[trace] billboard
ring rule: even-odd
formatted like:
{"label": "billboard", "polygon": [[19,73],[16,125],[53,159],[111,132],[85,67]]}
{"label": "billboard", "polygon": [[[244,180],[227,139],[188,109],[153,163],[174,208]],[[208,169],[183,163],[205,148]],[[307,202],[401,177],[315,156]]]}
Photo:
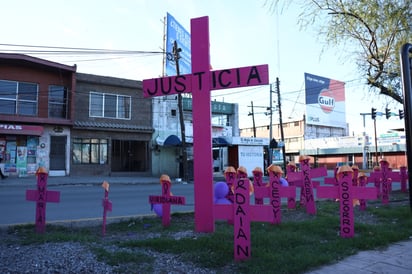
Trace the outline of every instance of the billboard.
{"label": "billboard", "polygon": [[179,70],[180,74],[191,74],[191,42],[190,33],[183,28],[183,26],[178,23],[173,16],[167,13],[167,19],[166,50],[167,56],[165,64],[166,68],[165,69],[167,76],[173,76],[177,75],[175,62],[172,57],[173,57],[173,46],[175,41],[177,42],[177,46],[181,49],[179,63]]}
{"label": "billboard", "polygon": [[305,80],[306,102],[306,124],[333,127],[346,128],[345,97],[345,83],[335,80],[307,73],[304,74]]}

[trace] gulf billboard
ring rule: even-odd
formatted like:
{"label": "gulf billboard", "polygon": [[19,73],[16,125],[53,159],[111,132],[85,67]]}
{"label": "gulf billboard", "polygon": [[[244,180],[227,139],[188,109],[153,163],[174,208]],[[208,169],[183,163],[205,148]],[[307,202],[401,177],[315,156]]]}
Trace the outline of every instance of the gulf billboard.
{"label": "gulf billboard", "polygon": [[304,74],[305,80],[306,106],[306,124],[333,127],[346,128],[345,97],[345,83],[343,82],[323,77],[307,73]]}
{"label": "gulf billboard", "polygon": [[176,68],[176,64],[173,58],[173,46],[175,41],[177,42],[177,46],[181,49],[180,53],[179,66],[179,70],[180,74],[191,74],[191,42],[190,33],[171,15],[167,12],[166,39],[166,55],[165,70],[167,76],[173,76],[177,75]]}

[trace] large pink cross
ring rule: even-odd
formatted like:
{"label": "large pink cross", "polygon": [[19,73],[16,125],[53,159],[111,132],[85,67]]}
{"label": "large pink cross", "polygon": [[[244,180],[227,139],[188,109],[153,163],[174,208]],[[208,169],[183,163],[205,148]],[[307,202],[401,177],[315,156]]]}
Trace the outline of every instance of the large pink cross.
{"label": "large pink cross", "polygon": [[164,227],[166,227],[170,225],[171,216],[170,218],[171,210],[171,204],[181,205],[185,205],[185,197],[181,196],[172,196],[171,193],[171,184],[170,179],[166,180],[161,180],[162,191],[162,195],[160,196],[149,196],[149,203],[153,205],[154,204],[162,204],[162,223]]}
{"label": "large pink cross", "polygon": [[145,97],[161,96],[175,94],[192,92],[193,124],[194,178],[195,222],[195,230],[198,232],[214,232],[213,203],[213,178],[211,120],[211,90],[225,89],[259,85],[265,85],[269,83],[268,69],[268,65],[263,65],[229,69],[210,71],[210,62],[209,19],[207,16],[198,18],[191,19],[191,36],[192,74],[181,75],[177,76],[143,80],[143,91]]}
{"label": "large pink cross", "polygon": [[316,193],[318,198],[328,198],[339,199],[340,205],[340,235],[345,238],[354,236],[354,220],[353,203],[353,199],[377,199],[377,193],[375,188],[367,188],[363,187],[353,186],[353,170],[348,166],[343,166],[339,168],[338,175],[338,186],[317,186]]}
{"label": "large pink cross", "polygon": [[306,156],[301,156],[299,160],[302,171],[298,172],[288,173],[288,182],[292,185],[301,186],[301,203],[304,198],[304,203],[306,207],[307,214],[316,214],[316,208],[313,190],[313,183],[312,178],[327,176],[327,169],[323,167],[312,169],[310,169],[310,157]]}
{"label": "large pink cross", "polygon": [[219,204],[215,204],[213,207],[215,220],[228,220],[229,222],[234,224],[234,259],[238,261],[241,260],[245,260],[251,257],[251,246],[250,221],[269,222],[273,224],[278,220],[280,208],[280,203],[279,188],[281,188],[278,183],[272,185],[269,189],[271,193],[271,205],[250,205],[250,181],[246,178],[238,178],[234,185],[234,203],[229,205]]}
{"label": "large pink cross", "polygon": [[26,190],[26,201],[36,201],[36,211],[35,224],[37,233],[44,233],[46,225],[46,203],[51,202],[58,203],[60,200],[60,191],[53,191],[47,190],[47,183],[48,173],[43,168],[39,168],[37,172],[37,190]]}

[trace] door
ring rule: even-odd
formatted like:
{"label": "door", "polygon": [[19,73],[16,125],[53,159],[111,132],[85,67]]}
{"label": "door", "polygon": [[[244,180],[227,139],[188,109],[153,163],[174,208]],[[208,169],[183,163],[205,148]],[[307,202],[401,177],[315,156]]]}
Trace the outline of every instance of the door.
{"label": "door", "polygon": [[65,136],[51,136],[50,153],[50,170],[65,170],[66,168],[66,149],[67,137]]}
{"label": "door", "polygon": [[142,141],[122,140],[112,140],[112,163],[111,168],[113,172],[141,172],[147,170],[147,143]]}

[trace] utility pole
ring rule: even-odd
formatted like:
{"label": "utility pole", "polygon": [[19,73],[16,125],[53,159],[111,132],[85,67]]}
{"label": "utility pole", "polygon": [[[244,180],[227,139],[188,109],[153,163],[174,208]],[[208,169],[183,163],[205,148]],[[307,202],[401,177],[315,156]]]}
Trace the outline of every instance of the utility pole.
{"label": "utility pole", "polygon": [[362,114],[363,120],[363,147],[362,151],[363,163],[362,168],[365,169],[367,168],[367,155],[368,147],[366,143],[367,143],[366,132],[365,116],[367,115],[371,115],[371,113],[360,113],[361,116]]}
{"label": "utility pole", "polygon": [[272,154],[273,149],[271,147],[271,141],[273,137],[272,126],[273,122],[272,121],[273,112],[272,103],[273,99],[272,98],[273,89],[272,91],[272,84],[270,84],[270,105],[268,110],[270,111],[269,115],[270,115],[269,135],[268,155],[268,166],[272,164],[273,160],[273,152]]}
{"label": "utility pole", "polygon": [[280,89],[279,85],[280,86],[279,78],[277,76],[276,81],[276,89],[278,97],[278,104],[279,120],[280,126],[281,140],[283,144],[282,147],[282,151],[283,161],[284,167],[283,168],[286,176],[286,158],[285,143],[283,126],[282,117],[281,104]]}
{"label": "utility pole", "polygon": [[254,135],[253,135],[256,139],[256,132],[255,121],[254,114],[253,101],[251,101],[251,112],[249,112],[248,116],[252,116],[253,127],[253,131]]}
{"label": "utility pole", "polygon": [[[183,110],[182,96],[179,92],[178,97],[178,103],[179,117],[181,132],[181,139],[182,137],[181,144],[182,156],[179,162],[182,166],[183,172],[183,181],[188,182],[188,165],[187,156],[185,132],[185,128]],[[174,41],[173,48],[173,56],[176,66],[176,73],[178,77],[180,74],[179,62],[180,56],[181,48],[178,48],[177,41]]]}

